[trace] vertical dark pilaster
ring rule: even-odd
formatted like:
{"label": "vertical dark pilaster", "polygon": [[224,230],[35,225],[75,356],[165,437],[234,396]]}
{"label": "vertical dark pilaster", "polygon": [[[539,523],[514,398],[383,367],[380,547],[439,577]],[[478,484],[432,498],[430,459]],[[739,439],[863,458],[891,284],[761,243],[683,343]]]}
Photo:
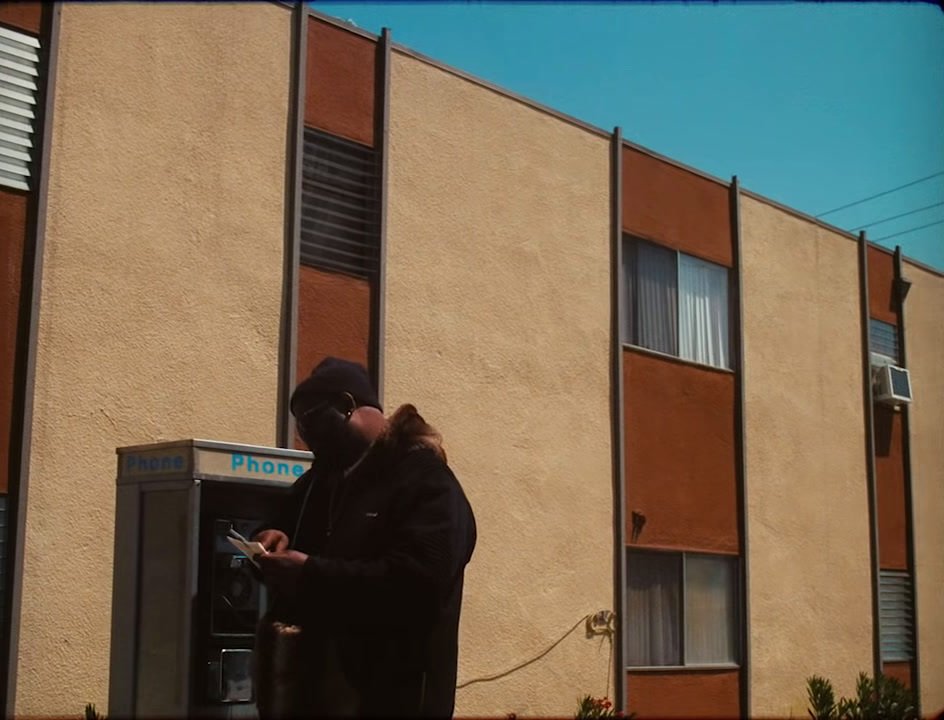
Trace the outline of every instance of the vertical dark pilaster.
{"label": "vertical dark pilaster", "polygon": [[739,604],[740,614],[739,633],[740,693],[741,717],[751,717],[750,613],[749,554],[747,512],[746,419],[744,318],[743,275],[740,211],[740,188],[738,178],[733,176],[730,186],[731,224],[733,241],[736,305],[734,309],[734,339],[736,343],[735,414],[737,447],[738,527],[740,542]]}
{"label": "vertical dark pilaster", "polygon": [[371,288],[371,310],[369,352],[371,373],[380,401],[384,404],[384,365],[386,270],[386,248],[388,211],[389,123],[390,73],[392,40],[390,28],[383,28],[377,47],[376,83],[377,95],[375,106],[375,145],[379,164],[378,181],[379,232],[378,269]]}
{"label": "vertical dark pilaster", "polygon": [[[917,585],[918,579],[915,552],[914,523],[914,498],[913,494],[910,437],[910,407],[906,404],[901,407],[902,419],[902,450],[904,465],[904,481],[906,522],[907,566],[911,584],[911,614],[914,632],[914,646],[911,679],[916,701],[917,716],[921,717],[920,678],[920,648],[918,640],[919,617],[918,610]],[[910,284],[902,275],[903,260],[900,246],[896,246],[894,258],[894,290],[898,324],[899,360],[901,366],[907,368],[907,347],[905,299]]]}
{"label": "vertical dark pilaster", "polygon": [[14,419],[9,458],[10,479],[7,532],[9,540],[7,563],[8,595],[3,622],[5,642],[2,648],[2,707],[7,717],[14,717],[23,572],[25,532],[28,495],[35,374],[41,300],[50,160],[61,10],[61,2],[44,5],[40,36],[40,96],[35,127],[40,131],[32,135],[36,145],[33,176],[37,179],[29,205],[20,300],[12,415]]}
{"label": "vertical dark pilaster", "polygon": [[285,229],[283,272],[282,323],[280,338],[279,372],[277,412],[277,440],[279,447],[293,448],[294,420],[290,411],[289,400],[295,385],[298,317],[298,294],[302,170],[306,84],[308,15],[304,3],[296,3],[293,12],[293,32],[291,82],[287,134],[286,170]]}
{"label": "vertical dark pilaster", "polygon": [[616,127],[611,138],[611,358],[611,401],[614,501],[614,596],[617,619],[614,651],[615,679],[615,706],[628,713],[628,699],[625,651],[626,643],[625,627],[626,615],[626,518],[627,497],[623,440],[624,424],[622,318],[625,306],[623,299],[624,287],[622,265],[622,144],[621,128]]}
{"label": "vertical dark pilaster", "polygon": [[870,317],[868,271],[868,249],[865,231],[859,233],[860,315],[862,346],[863,402],[865,426],[866,477],[868,497],[870,553],[871,563],[872,623],[873,631],[873,674],[876,678],[882,671],[880,613],[880,597],[879,584],[880,580],[878,518],[876,480],[874,429],[874,412],[871,374],[870,335]]}

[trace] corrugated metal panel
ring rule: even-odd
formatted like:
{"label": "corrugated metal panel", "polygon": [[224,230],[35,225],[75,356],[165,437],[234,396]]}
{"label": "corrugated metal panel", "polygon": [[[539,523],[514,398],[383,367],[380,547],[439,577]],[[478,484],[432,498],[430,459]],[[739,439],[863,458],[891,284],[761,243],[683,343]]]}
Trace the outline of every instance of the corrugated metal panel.
{"label": "corrugated metal panel", "polygon": [[912,660],[914,656],[914,624],[911,599],[912,593],[911,579],[907,572],[883,570],[880,574],[880,613],[881,653],[883,662]]}
{"label": "corrugated metal panel", "polygon": [[898,364],[899,360],[899,347],[897,327],[891,324],[874,319],[870,319],[870,352],[879,354],[890,359],[894,364]]}
{"label": "corrugated metal panel", "polygon": [[304,130],[300,258],[302,264],[332,270],[336,270],[368,278],[374,275],[379,267],[379,244],[380,240],[378,162],[376,151],[369,147],[310,128]]}
{"label": "corrugated metal panel", "polygon": [[38,89],[39,41],[34,37],[0,27],[0,184],[24,190],[30,190],[32,151]]}

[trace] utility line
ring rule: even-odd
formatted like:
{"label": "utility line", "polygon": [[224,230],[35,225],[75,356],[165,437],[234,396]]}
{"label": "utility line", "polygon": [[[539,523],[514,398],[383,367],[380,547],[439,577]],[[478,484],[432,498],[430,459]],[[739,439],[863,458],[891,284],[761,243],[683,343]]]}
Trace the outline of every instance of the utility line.
{"label": "utility line", "polygon": [[546,655],[558,645],[591,616],[587,614],[557,640],[538,655],[503,672],[494,675],[476,678],[457,685],[456,690],[461,689],[473,684],[481,682],[487,682],[502,678],[533,663],[542,658]]}
{"label": "utility line", "polygon": [[919,208],[897,215],[882,219],[882,220],[872,222],[864,225],[858,226],[858,231],[875,225],[882,224],[891,220],[900,218],[928,209],[944,205],[944,200],[936,203]]}
{"label": "utility line", "polygon": [[814,217],[819,218],[839,211],[897,191],[920,183],[939,176],[944,175],[944,170],[920,179],[877,194],[825,212]]}
{"label": "utility line", "polygon": [[871,242],[878,242],[923,229],[937,225],[944,224],[944,219],[914,228],[889,235],[874,240]]}

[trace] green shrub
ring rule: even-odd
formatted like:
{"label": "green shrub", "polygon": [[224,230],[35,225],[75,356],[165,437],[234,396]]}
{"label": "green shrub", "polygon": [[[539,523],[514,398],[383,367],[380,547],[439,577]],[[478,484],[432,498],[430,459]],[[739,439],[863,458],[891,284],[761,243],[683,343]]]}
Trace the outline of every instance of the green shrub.
{"label": "green shrub", "polygon": [[835,720],[837,715],[837,709],[834,692],[830,680],[815,675],[807,679],[807,690],[810,706],[808,711],[812,720]]}
{"label": "green shrub", "polygon": [[808,712],[812,720],[918,720],[914,694],[905,687],[898,679],[879,674],[874,680],[865,673],[859,673],[856,684],[856,694],[854,698],[840,698],[837,703],[830,681],[815,675],[807,678],[807,691],[810,704]]}

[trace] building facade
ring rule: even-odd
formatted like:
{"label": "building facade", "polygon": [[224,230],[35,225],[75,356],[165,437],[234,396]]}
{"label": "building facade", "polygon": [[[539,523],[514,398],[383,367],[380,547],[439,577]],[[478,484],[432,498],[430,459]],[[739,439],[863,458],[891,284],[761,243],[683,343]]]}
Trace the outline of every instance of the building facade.
{"label": "building facade", "polygon": [[[944,505],[944,276],[939,272],[717,178],[513,94],[379,37],[296,5],[261,3],[0,4],[0,330],[0,499],[3,511],[2,645],[5,709],[9,716],[70,715],[90,701],[107,711],[115,489],[115,447],[196,437],[282,448],[296,444],[286,401],[296,380],[328,353],[368,365],[388,412],[410,401],[444,434],[449,457],[476,511],[480,540],[467,574],[460,642],[457,716],[568,716],[581,695],[608,696],[641,717],[782,717],[806,714],[806,677],[822,674],[848,696],[859,672],[892,674],[917,690],[924,715],[944,710],[944,530],[939,518]],[[887,365],[908,370],[914,401],[882,399],[879,379]],[[587,616],[615,612],[614,620],[591,633]]]}

